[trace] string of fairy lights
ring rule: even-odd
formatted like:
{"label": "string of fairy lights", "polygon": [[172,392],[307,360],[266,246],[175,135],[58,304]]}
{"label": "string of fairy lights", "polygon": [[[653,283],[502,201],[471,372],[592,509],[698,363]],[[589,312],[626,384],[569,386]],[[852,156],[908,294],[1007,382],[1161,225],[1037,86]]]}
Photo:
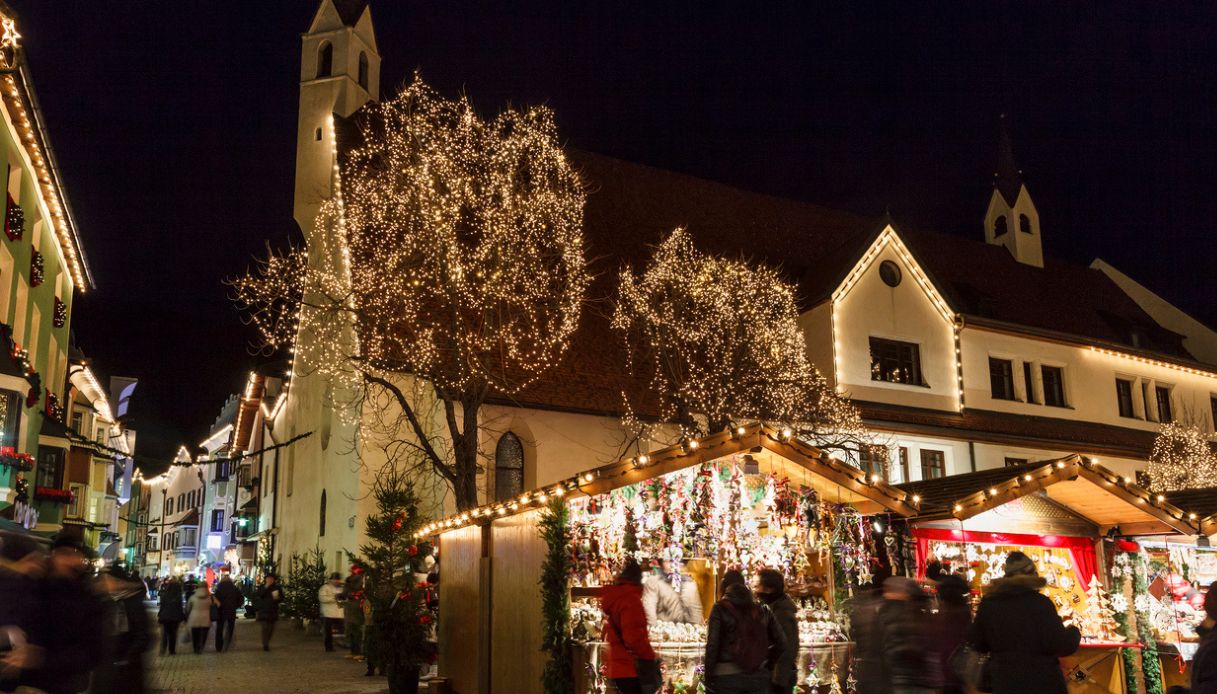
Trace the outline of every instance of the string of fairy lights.
{"label": "string of fairy lights", "polygon": [[1217,487],[1217,457],[1209,443],[1209,435],[1200,427],[1194,424],[1179,422],[1169,422],[1161,425],[1160,433],[1156,437],[1148,459],[1147,474],[1154,491],[1158,492]]}
{"label": "string of fairy lights", "polygon": [[822,447],[863,441],[865,431],[858,410],[842,395],[835,392],[807,357],[793,288],[772,268],[712,256],[697,249],[688,230],[679,227],[658,245],[642,273],[622,270],[612,324],[633,348],[629,353],[629,370],[650,377],[650,392],[659,398],[661,420],[678,425],[683,436],[700,436],[742,417],[793,426],[797,421],[800,437]]}

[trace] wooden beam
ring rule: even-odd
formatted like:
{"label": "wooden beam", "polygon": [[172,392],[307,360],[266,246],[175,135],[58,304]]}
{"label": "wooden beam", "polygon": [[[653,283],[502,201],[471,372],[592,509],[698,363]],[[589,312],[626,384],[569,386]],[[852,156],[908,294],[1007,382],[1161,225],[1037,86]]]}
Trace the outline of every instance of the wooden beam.
{"label": "wooden beam", "polygon": [[918,508],[896,497],[905,493],[891,486],[892,495],[885,494],[879,487],[883,482],[873,484],[865,482],[823,458],[821,454],[815,457],[809,456],[776,436],[760,436],[760,445],[776,454],[794,462],[812,473],[831,481],[835,484],[904,517],[916,515]]}
{"label": "wooden beam", "polygon": [[[1153,503],[1130,491],[1123,485],[1111,482],[1102,472],[1110,473],[1104,467],[1097,471],[1083,464],[1080,468],[1080,476],[1104,491],[1123,500],[1154,517],[1180,534],[1191,535],[1197,533],[1197,528],[1190,523],[1182,510],[1166,502],[1157,502]],[[1081,513],[1079,509],[1071,509],[1076,512]]]}
{"label": "wooden beam", "polygon": [[[1127,536],[1166,535],[1174,535],[1178,532],[1173,528],[1160,521],[1155,520],[1153,521],[1143,521],[1127,523],[1120,523],[1114,526],[1107,526],[1117,528],[1118,535]],[[1104,528],[1101,532],[1106,533],[1107,528]]]}

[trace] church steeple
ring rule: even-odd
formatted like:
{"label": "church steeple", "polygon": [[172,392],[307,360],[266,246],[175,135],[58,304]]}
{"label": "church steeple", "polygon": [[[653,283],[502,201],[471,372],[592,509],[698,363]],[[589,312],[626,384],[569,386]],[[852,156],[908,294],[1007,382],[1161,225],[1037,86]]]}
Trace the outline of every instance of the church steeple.
{"label": "church steeple", "polygon": [[988,243],[1003,246],[1020,262],[1038,267],[1043,267],[1043,256],[1038,213],[1022,178],[1022,173],[1016,163],[1007,118],[1003,113],[1000,120],[1000,126],[997,163],[989,205],[985,218],[985,236]]}
{"label": "church steeple", "polygon": [[322,203],[332,195],[332,175],[334,163],[335,144],[332,117],[348,117],[368,102],[379,99],[379,72],[381,60],[377,47],[368,0],[321,0],[307,31],[301,36],[302,43],[295,197],[295,218],[307,240],[311,237],[314,221]]}

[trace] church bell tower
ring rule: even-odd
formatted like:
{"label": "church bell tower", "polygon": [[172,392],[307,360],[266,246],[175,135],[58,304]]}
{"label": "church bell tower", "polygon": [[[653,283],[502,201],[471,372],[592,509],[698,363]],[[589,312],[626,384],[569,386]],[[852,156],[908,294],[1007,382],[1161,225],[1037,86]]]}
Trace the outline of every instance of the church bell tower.
{"label": "church bell tower", "polygon": [[316,216],[322,203],[332,196],[335,149],[334,117],[348,117],[369,101],[378,101],[381,58],[377,48],[368,0],[322,0],[307,31],[302,36],[300,93],[294,202],[294,216],[307,241],[312,238]]}
{"label": "church bell tower", "polygon": [[994,177],[993,188],[985,218],[985,238],[988,243],[1005,247],[1018,262],[1043,268],[1043,256],[1038,213],[1016,164],[1006,116],[1001,117],[997,169]]}

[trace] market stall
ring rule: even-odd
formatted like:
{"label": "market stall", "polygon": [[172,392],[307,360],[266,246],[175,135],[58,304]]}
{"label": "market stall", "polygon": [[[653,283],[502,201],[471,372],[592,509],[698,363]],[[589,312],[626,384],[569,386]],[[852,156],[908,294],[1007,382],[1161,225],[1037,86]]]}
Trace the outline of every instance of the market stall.
{"label": "market stall", "polygon": [[[1090,458],[1075,456],[900,486],[922,498],[922,513],[911,521],[919,574],[931,560],[965,576],[977,597],[989,582],[1001,576],[1004,557],[1015,549],[1029,555],[1048,584],[1045,590],[1064,622],[1078,626],[1084,637],[1080,653],[1061,661],[1073,691],[1122,691],[1144,671],[1146,679],[1162,683],[1153,642],[1144,628],[1149,618],[1147,599],[1135,581],[1127,580],[1122,572],[1108,577],[1107,567],[1111,560],[1123,556],[1107,538],[1119,535],[1183,535],[1195,532],[1196,517],[1105,468]],[[1154,665],[1141,666],[1142,652]]]}
{"label": "market stall", "polygon": [[1143,601],[1149,615],[1149,623],[1161,660],[1161,669],[1167,686],[1178,684],[1187,686],[1190,678],[1190,664],[1199,642],[1198,628],[1204,619],[1203,602],[1209,586],[1217,579],[1217,549],[1210,546],[1209,537],[1217,533],[1217,487],[1165,492],[1166,501],[1188,512],[1188,518],[1197,517],[1199,532],[1196,536],[1179,535],[1145,536],[1136,538],[1136,543],[1122,543],[1124,565],[1138,584],[1143,585],[1147,597]]}
{"label": "market stall", "polygon": [[812,687],[847,684],[850,647],[838,601],[869,581],[874,565],[889,563],[899,544],[883,540],[891,518],[915,515],[918,506],[912,496],[798,441],[790,431],[754,425],[621,460],[526,494],[510,502],[487,506],[444,520],[426,531],[438,534],[446,571],[440,599],[441,674],[453,679],[457,692],[537,692],[546,655],[541,650],[543,598],[537,587],[544,555],[552,551],[538,532],[539,507],[560,497],[567,517],[565,546],[556,550],[570,559],[571,630],[577,642],[572,663],[578,692],[605,692],[600,666],[604,653],[597,597],[628,555],[643,561],[651,635],[663,657],[669,690],[694,692],[705,643],[704,619],[716,598],[718,580],[726,569],[778,568],[787,578],[792,596],[801,603],[800,682]]}

